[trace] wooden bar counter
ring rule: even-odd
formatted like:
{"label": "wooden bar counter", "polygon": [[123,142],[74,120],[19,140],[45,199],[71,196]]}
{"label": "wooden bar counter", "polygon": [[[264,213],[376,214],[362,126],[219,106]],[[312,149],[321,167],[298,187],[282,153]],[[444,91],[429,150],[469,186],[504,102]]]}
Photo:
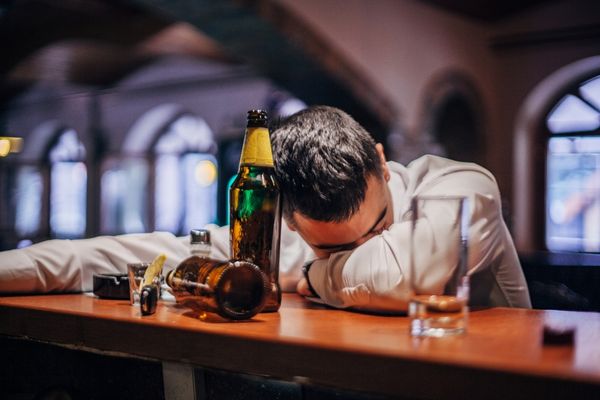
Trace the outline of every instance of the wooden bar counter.
{"label": "wooden bar counter", "polygon": [[[246,322],[227,322],[214,319],[200,320],[193,313],[170,302],[161,302],[155,315],[142,317],[139,310],[124,300],[102,300],[88,294],[0,297],[0,335],[56,344],[85,352],[97,352],[256,375],[308,385],[329,387],[395,398],[509,399],[530,398],[600,398],[600,314],[593,313],[495,308],[471,311],[467,335],[444,338],[411,338],[408,333],[408,318],[401,316],[371,315],[332,309],[313,304],[294,294],[285,294],[280,313],[261,314]],[[565,345],[545,345],[541,339],[544,323],[576,327],[574,343]]]}

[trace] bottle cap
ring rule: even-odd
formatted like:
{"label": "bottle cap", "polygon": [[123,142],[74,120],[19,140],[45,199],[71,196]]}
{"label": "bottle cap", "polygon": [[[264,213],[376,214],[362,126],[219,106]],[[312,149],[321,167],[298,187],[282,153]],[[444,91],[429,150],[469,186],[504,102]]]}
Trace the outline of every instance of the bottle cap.
{"label": "bottle cap", "polygon": [[205,229],[192,229],[190,232],[190,242],[196,244],[210,244],[211,242],[210,235],[210,231]]}
{"label": "bottle cap", "polygon": [[248,127],[266,127],[268,122],[268,116],[266,111],[258,109],[253,109],[248,111],[247,116]]}

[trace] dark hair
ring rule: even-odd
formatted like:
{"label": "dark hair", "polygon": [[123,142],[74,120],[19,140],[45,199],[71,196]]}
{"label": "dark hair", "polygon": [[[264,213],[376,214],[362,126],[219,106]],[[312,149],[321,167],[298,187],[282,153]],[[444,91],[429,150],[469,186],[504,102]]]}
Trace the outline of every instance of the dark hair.
{"label": "dark hair", "polygon": [[295,211],[314,220],[333,222],[340,222],[348,219],[356,212],[366,196],[367,178],[373,175],[382,176],[382,169],[374,140],[362,126],[346,113],[336,108],[324,106],[314,106],[294,114],[280,124],[273,133],[272,138],[276,174],[283,196],[283,214],[290,222]]}

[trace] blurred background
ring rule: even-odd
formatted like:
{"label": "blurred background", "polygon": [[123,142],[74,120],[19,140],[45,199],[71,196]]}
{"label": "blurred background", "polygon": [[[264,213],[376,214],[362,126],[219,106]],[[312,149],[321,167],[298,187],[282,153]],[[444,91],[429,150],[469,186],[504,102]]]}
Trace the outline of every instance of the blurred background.
{"label": "blurred background", "polygon": [[11,249],[52,238],[76,238],[161,230],[180,235],[208,223],[227,224],[227,188],[237,169],[248,108],[266,108],[274,122],[311,104],[336,105],[355,117],[386,148],[387,158],[406,164],[426,152],[481,164],[495,174],[502,192],[505,217],[514,237],[537,307],[600,309],[600,279],[598,255],[600,248],[600,3],[589,0],[324,0],[9,0],[0,4],[0,249]]}

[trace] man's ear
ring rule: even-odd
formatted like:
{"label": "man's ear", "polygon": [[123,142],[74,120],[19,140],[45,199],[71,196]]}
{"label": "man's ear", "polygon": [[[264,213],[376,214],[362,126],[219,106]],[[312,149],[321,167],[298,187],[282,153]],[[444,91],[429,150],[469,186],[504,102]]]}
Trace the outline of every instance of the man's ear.
{"label": "man's ear", "polygon": [[384,148],[382,144],[377,142],[376,146],[376,150],[379,156],[382,169],[384,178],[387,181],[385,182],[389,181],[390,177],[391,177],[387,163],[386,156],[385,158]]}

